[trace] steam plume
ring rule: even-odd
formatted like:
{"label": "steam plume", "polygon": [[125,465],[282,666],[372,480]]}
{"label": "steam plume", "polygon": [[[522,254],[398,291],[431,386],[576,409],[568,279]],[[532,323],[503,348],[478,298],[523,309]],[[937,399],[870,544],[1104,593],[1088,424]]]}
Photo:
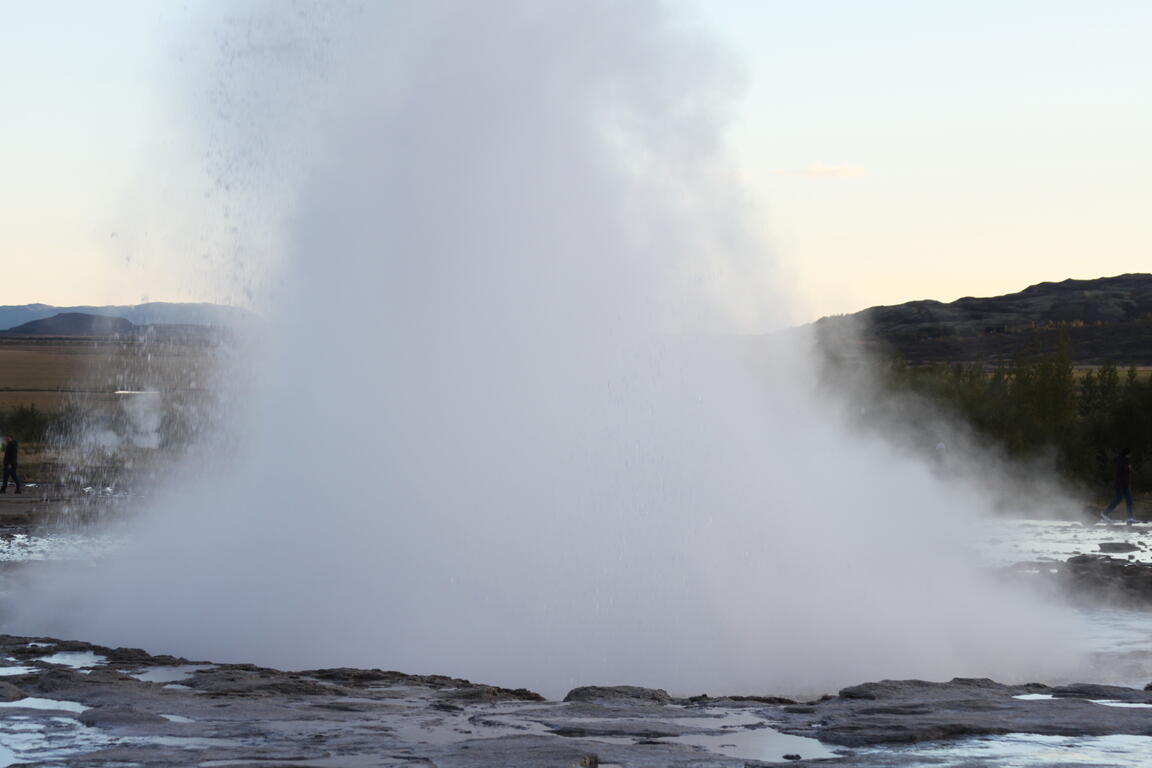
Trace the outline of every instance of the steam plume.
{"label": "steam plume", "polygon": [[[723,147],[723,121],[731,93],[724,57],[660,4],[591,2],[390,3],[339,13],[313,9],[273,27],[282,37],[224,61],[231,105],[271,105],[270,119],[232,123],[229,148],[291,147],[260,167],[293,184],[269,313],[275,333],[245,402],[238,445],[205,445],[206,464],[142,526],[135,549],[77,583],[46,581],[11,625],[195,656],[297,667],[355,665],[452,674],[557,693],[574,684],[637,682],[686,692],[817,691],[867,678],[1032,675],[1038,638],[1050,635],[1053,616],[986,582],[960,543],[986,499],[942,485],[923,464],[844,428],[836,399],[816,392],[814,367],[804,343],[752,343],[737,338],[781,325],[788,316],[768,258],[752,237]],[[290,142],[264,132],[268,127],[295,134]]]}

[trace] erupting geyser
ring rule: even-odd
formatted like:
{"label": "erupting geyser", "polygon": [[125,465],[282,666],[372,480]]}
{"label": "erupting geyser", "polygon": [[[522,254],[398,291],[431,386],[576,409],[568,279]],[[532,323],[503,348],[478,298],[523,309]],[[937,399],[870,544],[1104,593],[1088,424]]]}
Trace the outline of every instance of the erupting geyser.
{"label": "erupting geyser", "polygon": [[[13,627],[201,657],[295,667],[354,665],[449,674],[557,693],[576,683],[649,684],[687,692],[812,691],[884,676],[988,675],[1007,680],[1039,671],[1035,652],[1053,617],[988,583],[966,556],[965,532],[984,500],[943,485],[927,468],[843,426],[836,399],[815,392],[814,371],[803,345],[741,341],[787,322],[769,259],[752,234],[722,148],[727,69],[707,41],[654,2],[525,2],[371,4],[355,10],[305,9],[248,49],[232,38],[220,78],[232,104],[283,110],[213,126],[212,140],[241,156],[272,157],[253,172],[291,184],[281,226],[269,302],[270,338],[233,430],[193,452],[205,459],[140,530],[133,550],[91,572],[43,582]],[[254,13],[244,35],[270,20]]]}

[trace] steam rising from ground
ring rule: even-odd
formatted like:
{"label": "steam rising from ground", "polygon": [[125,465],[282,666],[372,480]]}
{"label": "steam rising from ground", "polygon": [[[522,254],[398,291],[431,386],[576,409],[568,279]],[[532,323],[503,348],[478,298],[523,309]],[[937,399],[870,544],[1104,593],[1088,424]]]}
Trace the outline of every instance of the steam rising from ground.
{"label": "steam rising from ground", "polygon": [[[293,145],[308,162],[279,176],[298,180],[271,315],[275,332],[240,408],[242,429],[204,447],[194,476],[143,526],[135,550],[78,581],[43,584],[14,626],[201,657],[297,667],[355,665],[452,674],[557,693],[574,684],[637,682],[686,692],[815,691],[880,677],[1023,676],[1043,674],[1035,649],[1050,646],[1055,617],[986,581],[965,546],[969,525],[988,503],[979,490],[944,485],[926,464],[845,428],[840,399],[819,391],[805,343],[738,337],[781,325],[786,317],[768,259],[754,241],[722,149],[726,68],[705,41],[653,3],[592,2],[376,3],[354,12],[298,17],[282,42],[253,49],[230,87],[256,89],[251,98],[306,88],[314,99],[268,122],[288,132],[307,124]],[[275,140],[239,127],[230,139],[239,148]]]}

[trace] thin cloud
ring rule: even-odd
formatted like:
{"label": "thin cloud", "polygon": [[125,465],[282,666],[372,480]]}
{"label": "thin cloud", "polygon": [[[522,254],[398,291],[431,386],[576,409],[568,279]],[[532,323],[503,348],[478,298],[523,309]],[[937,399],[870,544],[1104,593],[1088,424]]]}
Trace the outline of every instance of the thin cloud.
{"label": "thin cloud", "polygon": [[867,170],[861,166],[839,165],[813,164],[801,169],[783,170],[777,171],[776,175],[799,176],[813,178],[859,178],[867,175]]}

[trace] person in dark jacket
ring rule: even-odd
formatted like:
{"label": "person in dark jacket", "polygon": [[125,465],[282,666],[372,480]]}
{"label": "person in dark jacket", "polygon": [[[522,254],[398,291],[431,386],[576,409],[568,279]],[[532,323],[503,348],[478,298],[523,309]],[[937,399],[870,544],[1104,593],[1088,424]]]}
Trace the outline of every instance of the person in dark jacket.
{"label": "person in dark jacket", "polygon": [[18,442],[12,436],[6,436],[4,440],[3,465],[3,481],[0,487],[0,493],[6,493],[10,477],[15,482],[15,493],[19,494],[22,493],[21,487],[22,483],[17,474],[18,462]]}
{"label": "person in dark jacket", "polygon": [[1112,501],[1105,510],[1101,512],[1101,519],[1107,522],[1111,521],[1109,513],[1118,506],[1122,499],[1126,502],[1127,514],[1126,522],[1130,525],[1136,521],[1133,512],[1133,499],[1130,486],[1132,469],[1131,464],[1131,448],[1123,448],[1114,460],[1114,495]]}

